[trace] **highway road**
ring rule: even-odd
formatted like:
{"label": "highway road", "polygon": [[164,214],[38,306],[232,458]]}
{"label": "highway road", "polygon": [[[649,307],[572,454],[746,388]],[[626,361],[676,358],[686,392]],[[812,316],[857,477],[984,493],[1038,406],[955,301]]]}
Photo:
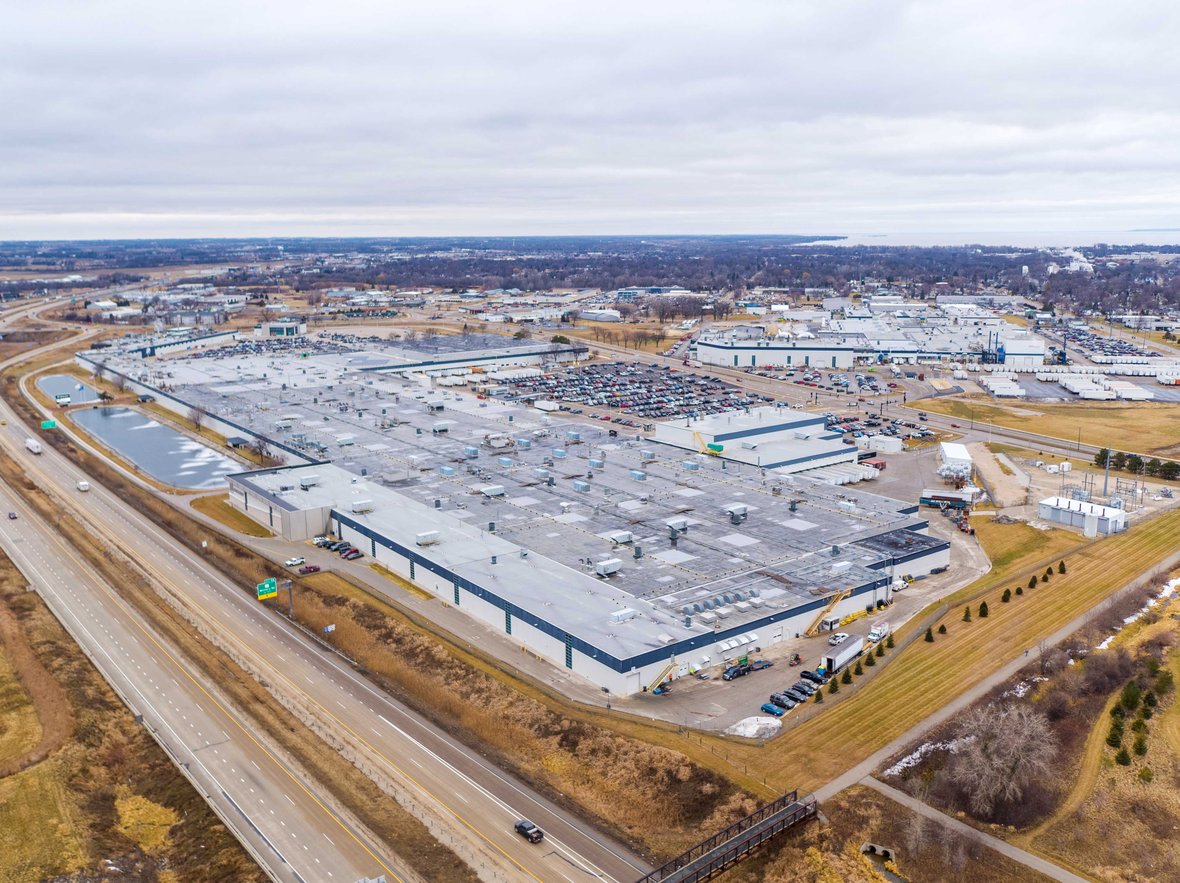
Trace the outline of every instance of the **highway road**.
{"label": "highway road", "polygon": [[[383,693],[332,654],[326,654],[159,527],[126,504],[47,445],[41,456],[30,455],[22,446],[28,431],[6,405],[0,405],[0,413],[9,423],[0,433],[0,448],[18,460],[42,487],[53,491],[97,535],[135,561],[188,610],[197,612],[205,626],[237,657],[292,699],[320,725],[330,729],[354,754],[398,784],[419,808],[435,820],[434,833],[477,868],[507,880],[629,880],[646,873],[646,865],[618,844],[602,836]],[[513,832],[512,823],[519,817],[529,817],[547,832],[541,845],[529,844]],[[74,489],[82,477],[92,482],[93,491],[83,494]]]}
{"label": "highway road", "polygon": [[326,807],[285,763],[267,747],[267,737],[238,716],[185,658],[171,651],[149,625],[96,576],[76,552],[15,495],[5,488],[0,489],[0,510],[18,513],[17,520],[0,519],[0,544],[31,585],[38,592],[104,676],[230,828],[272,878],[282,881],[354,881],[365,875],[414,880],[363,835]]}

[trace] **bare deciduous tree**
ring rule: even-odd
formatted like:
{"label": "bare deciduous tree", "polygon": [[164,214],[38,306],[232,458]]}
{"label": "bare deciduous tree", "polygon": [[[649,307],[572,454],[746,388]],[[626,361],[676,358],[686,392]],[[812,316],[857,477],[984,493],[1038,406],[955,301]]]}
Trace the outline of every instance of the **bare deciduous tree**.
{"label": "bare deciduous tree", "polygon": [[208,413],[205,407],[198,405],[193,405],[188,412],[188,417],[198,431],[202,428]]}
{"label": "bare deciduous tree", "polygon": [[982,816],[990,814],[998,804],[1019,801],[1030,783],[1047,775],[1057,751],[1056,739],[1044,715],[1024,704],[989,705],[966,712],[958,721],[960,733],[973,737],[959,748],[949,772],[953,782],[967,794],[973,811]]}

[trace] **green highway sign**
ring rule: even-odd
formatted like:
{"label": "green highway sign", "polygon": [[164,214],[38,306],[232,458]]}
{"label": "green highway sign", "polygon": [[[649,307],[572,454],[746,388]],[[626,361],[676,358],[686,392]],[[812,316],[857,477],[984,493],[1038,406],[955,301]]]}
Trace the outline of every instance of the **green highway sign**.
{"label": "green highway sign", "polygon": [[41,428],[46,430],[55,429],[57,428],[57,422],[54,420],[45,420],[41,422]]}
{"label": "green highway sign", "polygon": [[257,585],[257,595],[258,601],[277,596],[278,590],[277,579],[272,577],[265,580]]}

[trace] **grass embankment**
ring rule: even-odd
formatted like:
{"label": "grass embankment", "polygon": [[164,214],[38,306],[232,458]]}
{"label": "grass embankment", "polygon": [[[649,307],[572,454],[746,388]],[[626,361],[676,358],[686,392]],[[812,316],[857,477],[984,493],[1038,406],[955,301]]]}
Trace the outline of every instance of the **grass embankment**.
{"label": "grass embankment", "polygon": [[[266,878],[113,693],[36,594],[25,591],[25,580],[6,557],[0,554],[0,614],[18,624],[32,663],[42,673],[30,676],[32,703],[45,718],[44,731],[59,731],[62,737],[45,760],[40,758],[20,772],[0,776],[0,880],[29,881],[72,875],[87,879],[105,878],[204,881],[262,881]],[[124,823],[132,818],[156,820],[149,837],[139,837]],[[134,816],[120,813],[119,798],[136,810]]]}
{"label": "grass embankment", "polygon": [[689,847],[705,833],[724,826],[757,806],[750,796],[720,774],[691,760],[676,746],[684,744],[673,727],[641,726],[647,740],[626,736],[627,723],[604,712],[577,709],[524,682],[510,682],[505,672],[456,638],[449,640],[423,633],[419,622],[335,573],[320,573],[302,580],[295,604],[298,619],[317,633],[329,622],[337,626],[330,639],[360,662],[382,686],[423,713],[567,803],[571,801],[601,824],[658,855],[672,855]]}
{"label": "grass embankment", "polygon": [[997,403],[988,396],[955,396],[921,400],[921,408],[964,420],[972,420],[1039,434],[1059,439],[1069,444],[1080,443],[1166,458],[1180,456],[1180,404],[1160,402],[1081,402],[1066,404],[1026,402],[1011,406]]}
{"label": "grass embankment", "polygon": [[41,726],[33,701],[8,661],[6,655],[0,647],[0,765],[6,765],[21,758],[35,746],[41,737]]}
{"label": "grass embankment", "polygon": [[[1180,532],[1180,512],[1172,512],[1141,524],[1133,531],[1075,548],[1066,556],[1069,570],[1006,604],[999,603],[1001,590],[1025,585],[1031,573],[1040,573],[1059,556],[1054,539],[1028,555],[1020,553],[1017,539],[1023,531],[1004,531],[994,547],[1003,564],[948,599],[951,608],[941,621],[948,631],[930,644],[920,639],[907,648],[871,683],[817,717],[773,740],[764,751],[734,752],[769,781],[811,788],[830,780],[954,700],[963,691],[1099,602],[1175,549],[1175,538]],[[983,597],[989,602],[991,616],[961,623],[962,605]],[[1026,566],[1039,555],[1041,559],[1035,567]]]}
{"label": "grass embankment", "polygon": [[[0,459],[0,477],[62,535],[110,586],[114,586],[164,638],[212,679],[243,715],[245,708],[276,746],[332,792],[333,796],[416,872],[428,879],[454,881],[474,880],[474,872],[451,851],[434,838],[423,823],[389,797],[338,752],[325,749],[324,742],[284,708],[266,688],[193,630],[192,625],[168,604],[162,604],[156,591],[134,570],[59,506],[24,474],[15,461]],[[110,467],[57,434],[43,433],[43,438],[84,467],[90,475],[163,526],[196,551],[204,538],[210,543],[204,553],[223,564],[236,560],[238,566],[225,568],[240,575],[245,567],[254,574],[246,579],[251,586],[274,569],[247,549],[189,520],[171,506],[128,481]],[[8,399],[19,411],[30,406],[17,396],[18,402]],[[14,384],[4,383],[3,390],[10,390]]]}
{"label": "grass embankment", "polygon": [[859,849],[867,841],[894,849],[900,879],[914,881],[968,880],[972,883],[1047,883],[1048,878],[961,834],[946,829],[869,788],[858,785],[847,789],[823,805],[826,823],[813,822],[783,836],[765,853],[738,866],[718,879],[725,883],[881,883],[886,879]]}
{"label": "grass embankment", "polygon": [[234,531],[250,536],[264,538],[273,537],[275,534],[228,503],[228,494],[217,494],[193,498],[189,505],[194,509],[210,517]]}

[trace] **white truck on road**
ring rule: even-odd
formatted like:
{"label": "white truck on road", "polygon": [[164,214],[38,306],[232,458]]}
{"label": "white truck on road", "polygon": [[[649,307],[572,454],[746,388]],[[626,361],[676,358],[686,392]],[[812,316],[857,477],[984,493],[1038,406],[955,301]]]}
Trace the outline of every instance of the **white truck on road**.
{"label": "white truck on road", "polygon": [[872,643],[884,640],[891,634],[891,627],[889,623],[885,621],[878,621],[873,623],[867,637],[868,642]]}
{"label": "white truck on road", "polygon": [[43,449],[41,443],[37,440],[31,437],[26,439],[25,444],[26,449],[35,455],[41,454]]}

